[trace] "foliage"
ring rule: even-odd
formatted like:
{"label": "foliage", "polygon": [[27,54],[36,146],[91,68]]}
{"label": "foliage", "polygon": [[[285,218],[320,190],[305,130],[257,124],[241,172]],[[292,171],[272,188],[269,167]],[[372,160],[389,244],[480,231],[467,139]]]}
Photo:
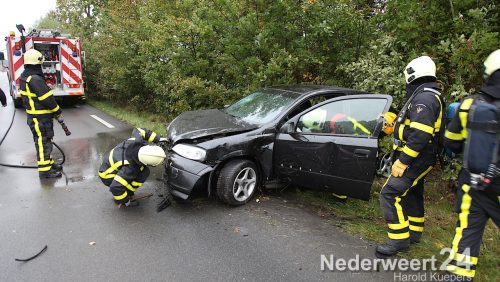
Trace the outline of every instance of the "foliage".
{"label": "foliage", "polygon": [[64,31],[62,27],[63,26],[61,22],[57,19],[57,15],[55,11],[53,10],[52,10],[35,22],[33,26],[36,29],[47,29],[58,30],[64,33]]}

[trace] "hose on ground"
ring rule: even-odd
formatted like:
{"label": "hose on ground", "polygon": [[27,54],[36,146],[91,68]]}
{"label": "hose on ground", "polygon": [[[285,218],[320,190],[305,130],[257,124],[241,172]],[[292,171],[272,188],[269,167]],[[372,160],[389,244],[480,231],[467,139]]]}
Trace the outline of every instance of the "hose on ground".
{"label": "hose on ground", "polygon": [[[21,168],[36,169],[39,167],[37,166],[17,165],[12,164],[8,164],[0,163],[0,166],[15,168]],[[0,141],[0,147],[7,136],[10,131],[11,127],[12,127],[15,116],[16,110],[14,109],[12,118],[9,126],[5,134],[1,140]],[[64,164],[65,160],[65,155],[63,151],[56,143],[52,142],[53,145],[61,152],[62,156],[62,160],[60,164],[58,165],[60,165]]]}

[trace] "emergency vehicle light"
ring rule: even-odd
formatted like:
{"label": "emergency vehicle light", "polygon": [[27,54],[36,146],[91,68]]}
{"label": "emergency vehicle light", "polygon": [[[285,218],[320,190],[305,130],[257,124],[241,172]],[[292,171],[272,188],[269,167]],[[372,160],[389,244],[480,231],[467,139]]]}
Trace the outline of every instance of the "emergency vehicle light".
{"label": "emergency vehicle light", "polygon": [[20,42],[15,42],[15,50],[20,50],[21,49],[20,44]]}
{"label": "emergency vehicle light", "polygon": [[80,84],[69,84],[69,88],[80,88]]}
{"label": "emergency vehicle light", "polygon": [[9,35],[11,36],[9,37],[15,37],[15,32],[14,31],[10,31]]}

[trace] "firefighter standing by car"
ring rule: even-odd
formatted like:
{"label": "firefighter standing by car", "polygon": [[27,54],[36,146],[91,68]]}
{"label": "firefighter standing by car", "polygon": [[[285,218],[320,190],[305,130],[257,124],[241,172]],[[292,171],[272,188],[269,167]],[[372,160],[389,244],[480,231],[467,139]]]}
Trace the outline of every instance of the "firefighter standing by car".
{"label": "firefighter standing by car", "polygon": [[424,226],[424,202],[423,193],[425,177],[436,163],[438,142],[443,118],[444,103],[440,95],[439,87],[436,81],[436,66],[430,57],[422,56],[411,61],[404,70],[407,96],[406,103],[398,115],[394,130],[394,162],[391,175],[383,187],[380,194],[380,202],[388,228],[388,240],[386,244],[377,246],[375,253],[377,257],[384,258],[392,256],[401,251],[406,251],[411,243],[419,242]]}
{"label": "firefighter standing by car", "polygon": [[62,166],[54,163],[51,154],[53,146],[52,139],[54,137],[53,122],[54,117],[61,122],[62,120],[61,110],[55,99],[51,90],[45,82],[42,71],[43,55],[38,51],[34,49],[29,49],[24,55],[24,70],[20,78],[20,86],[23,103],[25,109],[28,117],[27,122],[32,132],[36,148],[38,169],[40,178],[54,178],[61,177]]}
{"label": "firefighter standing by car", "polygon": [[[452,242],[452,250],[450,256],[451,260],[446,269],[453,274],[459,276],[464,279],[453,281],[470,281],[475,275],[475,268],[477,264],[483,233],[488,219],[492,218],[495,224],[500,228],[500,188],[499,151],[498,147],[500,143],[499,138],[500,128],[499,124],[500,104],[500,49],[490,54],[484,63],[485,84],[478,93],[463,100],[458,108],[458,112],[449,123],[445,135],[444,142],[445,146],[458,153],[464,150],[464,159],[463,168],[459,175],[459,185],[456,197],[455,210],[459,215],[454,238]],[[485,117],[484,121],[478,120]]]}
{"label": "firefighter standing by car", "polygon": [[163,162],[166,156],[164,150],[160,147],[156,145],[149,145],[152,143],[157,143],[161,140],[156,133],[148,129],[135,128],[132,133],[132,137],[120,143],[112,149],[107,158],[105,158],[99,170],[99,176],[104,184],[109,187],[111,193],[113,194],[114,200],[117,205],[134,206],[138,205],[139,201],[134,201],[133,197],[136,190],[141,187],[148,177],[150,173],[148,166],[156,166]]}

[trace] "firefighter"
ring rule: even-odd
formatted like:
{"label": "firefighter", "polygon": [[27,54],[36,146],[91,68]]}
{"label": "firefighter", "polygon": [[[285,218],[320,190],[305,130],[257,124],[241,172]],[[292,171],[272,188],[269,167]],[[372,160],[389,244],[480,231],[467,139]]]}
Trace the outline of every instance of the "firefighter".
{"label": "firefighter", "polygon": [[[488,219],[492,218],[497,227],[500,227],[500,179],[497,175],[484,190],[478,189],[471,182],[471,175],[468,169],[463,168],[459,175],[459,184],[456,197],[455,210],[459,215],[456,227],[456,232],[452,244],[452,250],[450,256],[451,261],[447,266],[447,270],[456,276],[453,281],[471,281],[475,274],[475,268],[477,264],[483,233]],[[471,127],[471,118],[469,114],[471,107],[475,107],[480,102],[488,101],[497,107],[500,100],[500,49],[492,53],[484,62],[485,72],[485,84],[477,94],[464,99],[458,108],[458,112],[449,123],[444,138],[444,145],[457,153],[461,152],[465,143],[465,150],[470,145],[469,160],[464,156],[464,166],[468,163],[480,161],[484,159],[481,153],[486,154],[486,159],[494,153],[489,150],[483,152],[483,148],[488,148],[488,143],[481,140],[482,136],[476,139],[482,146],[467,144],[475,137],[473,131],[468,131]],[[479,112],[477,107],[475,113]],[[498,143],[498,134],[496,138]],[[476,150],[480,152],[471,152]],[[498,167],[498,160],[496,166]]]}
{"label": "firefighter", "polygon": [[388,228],[388,243],[377,246],[375,253],[380,259],[392,256],[399,252],[408,250],[410,243],[418,243],[424,228],[424,204],[423,193],[425,177],[436,163],[438,142],[440,134],[444,103],[441,98],[436,78],[436,66],[430,57],[422,56],[411,61],[404,70],[406,85],[406,103],[398,115],[394,129],[394,144],[393,158],[394,162],[391,174],[381,190],[380,197],[380,202]]}
{"label": "firefighter", "polygon": [[6,107],[7,106],[7,102],[6,97],[2,89],[0,87],[0,101],[3,107]]}
{"label": "firefighter", "polygon": [[371,132],[363,125],[354,118],[345,114],[341,113],[337,113],[330,119],[330,132],[334,134],[339,134],[360,135],[371,136]]}
{"label": "firefighter", "polygon": [[24,70],[20,77],[20,87],[23,104],[27,114],[27,122],[32,132],[36,148],[38,169],[40,178],[54,178],[61,177],[62,166],[54,163],[51,154],[53,146],[52,139],[54,135],[53,126],[53,118],[62,119],[61,110],[55,99],[51,90],[45,82],[42,71],[43,55],[38,51],[34,49],[30,49],[24,55]]}
{"label": "firefighter", "polygon": [[155,145],[151,145],[151,143],[157,143],[161,140],[156,133],[148,129],[135,128],[132,133],[132,137],[120,143],[111,150],[108,157],[105,158],[99,170],[99,176],[104,184],[109,187],[110,191],[113,195],[116,205],[124,204],[126,206],[134,206],[140,204],[136,201],[133,201],[134,192],[146,181],[150,173],[148,166],[158,166],[166,157],[164,150],[160,147]]}

